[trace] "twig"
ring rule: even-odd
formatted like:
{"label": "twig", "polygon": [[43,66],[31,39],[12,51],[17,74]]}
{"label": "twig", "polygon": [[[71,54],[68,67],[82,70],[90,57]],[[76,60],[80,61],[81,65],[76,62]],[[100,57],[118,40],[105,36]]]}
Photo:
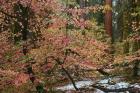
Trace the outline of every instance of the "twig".
{"label": "twig", "polygon": [[96,70],[103,75],[107,76],[111,75],[110,74],[106,72],[102,69],[101,68]]}
{"label": "twig", "polygon": [[74,87],[76,90],[77,92],[79,90],[76,86],[75,82],[67,70],[63,67],[62,66],[62,70],[65,72],[72,83]]}

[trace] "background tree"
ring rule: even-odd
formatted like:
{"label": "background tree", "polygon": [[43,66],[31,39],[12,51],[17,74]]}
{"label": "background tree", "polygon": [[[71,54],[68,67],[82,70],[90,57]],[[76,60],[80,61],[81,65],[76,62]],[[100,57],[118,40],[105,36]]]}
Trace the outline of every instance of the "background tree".
{"label": "background tree", "polygon": [[112,8],[111,10],[112,4],[112,0],[105,0],[105,6],[107,9],[105,12],[105,26],[106,32],[111,38],[112,36]]}

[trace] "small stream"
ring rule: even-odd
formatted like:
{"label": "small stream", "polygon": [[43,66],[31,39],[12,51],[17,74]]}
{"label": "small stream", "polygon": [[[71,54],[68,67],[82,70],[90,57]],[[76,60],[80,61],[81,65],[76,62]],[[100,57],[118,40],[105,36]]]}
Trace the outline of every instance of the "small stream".
{"label": "small stream", "polygon": [[[80,91],[80,93],[140,93],[140,83],[131,84],[127,82],[125,82],[123,77],[114,77],[112,78],[107,78],[95,81],[88,79],[90,80],[84,80],[75,82],[75,86],[76,85],[78,89],[82,90],[82,89],[86,90],[85,89],[87,90],[83,92],[84,91]],[[67,84],[63,86],[56,87],[55,90],[63,91],[63,93],[76,93],[74,92],[67,92],[70,91],[75,91],[75,89],[71,83]]]}

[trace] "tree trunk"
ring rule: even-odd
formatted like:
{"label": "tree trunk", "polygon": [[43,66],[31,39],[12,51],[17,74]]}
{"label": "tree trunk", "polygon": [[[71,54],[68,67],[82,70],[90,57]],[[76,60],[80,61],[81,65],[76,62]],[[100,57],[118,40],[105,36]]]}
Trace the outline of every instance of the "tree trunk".
{"label": "tree trunk", "polygon": [[80,0],[79,4],[80,2],[80,8],[84,8],[85,6],[85,0]]}
{"label": "tree trunk", "polygon": [[105,11],[105,27],[106,33],[110,36],[111,40],[111,46],[110,44],[111,52],[110,54],[112,55],[110,62],[113,63],[114,61],[114,57],[115,49],[113,45],[114,39],[113,41],[112,30],[112,8],[111,10],[112,6],[112,0],[105,0],[105,6],[108,7],[109,7],[109,9],[107,8]]}
{"label": "tree trunk", "polygon": [[[132,22],[135,22],[137,24],[135,25],[138,29],[140,20],[139,18],[139,15],[137,9],[138,5],[139,7],[139,2],[138,4],[139,0],[133,0],[132,3],[132,13],[136,13],[137,15],[132,17]],[[133,70],[133,76],[139,76],[139,67],[140,61],[138,58],[136,61],[135,59]],[[139,50],[139,40],[134,40],[133,50],[131,51],[135,51],[134,52]],[[139,34],[139,31],[133,31],[137,34]]]}
{"label": "tree trunk", "polygon": [[[112,10],[106,10],[105,17],[105,29],[107,34],[112,38]],[[112,0],[105,0],[105,5],[112,7]]]}

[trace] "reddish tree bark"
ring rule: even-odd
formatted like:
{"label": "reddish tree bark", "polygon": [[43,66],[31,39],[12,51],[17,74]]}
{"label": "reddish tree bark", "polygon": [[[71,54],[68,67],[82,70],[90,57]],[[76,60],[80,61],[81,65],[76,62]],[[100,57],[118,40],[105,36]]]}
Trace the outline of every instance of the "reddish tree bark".
{"label": "reddish tree bark", "polygon": [[[105,13],[105,29],[107,34],[112,37],[112,10],[107,10]],[[112,0],[105,0],[105,5],[110,5],[108,6],[112,7]]]}

